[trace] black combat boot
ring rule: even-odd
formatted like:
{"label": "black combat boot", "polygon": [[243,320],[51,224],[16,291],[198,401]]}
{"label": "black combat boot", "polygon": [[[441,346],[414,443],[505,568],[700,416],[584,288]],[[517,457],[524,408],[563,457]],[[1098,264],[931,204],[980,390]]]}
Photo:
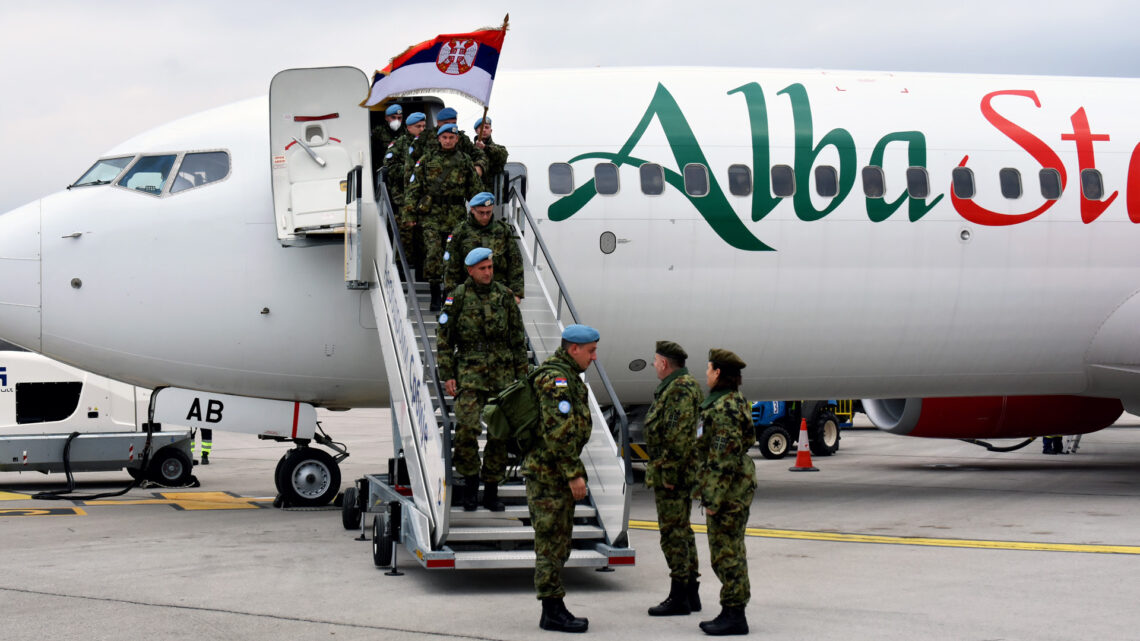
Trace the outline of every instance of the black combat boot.
{"label": "black combat boot", "polygon": [[715,636],[734,635],[743,635],[748,634],[749,630],[743,607],[723,606],[721,612],[714,620],[701,622],[699,626],[706,634]]}
{"label": "black combat boot", "polygon": [[648,609],[649,616],[662,616],[687,615],[691,613],[691,608],[687,591],[687,583],[673,578],[671,584],[671,588],[669,594],[665,600],[659,604]]}
{"label": "black combat boot", "polygon": [[441,285],[438,283],[429,283],[430,299],[429,311],[434,312],[440,311],[442,304]]}
{"label": "black combat boot", "polygon": [[699,587],[700,585],[695,576],[690,579],[686,585],[686,592],[691,612],[700,612],[702,608],[699,593]]}
{"label": "black combat boot", "polygon": [[463,507],[464,511],[475,511],[478,507],[478,498],[479,476],[466,476],[463,497]]}
{"label": "black combat boot", "polygon": [[588,619],[575,617],[567,609],[562,598],[542,598],[542,613],[539,624],[540,628],[547,630],[577,633],[585,632],[588,627]]}
{"label": "black combat boot", "polygon": [[489,510],[493,512],[501,512],[505,511],[505,504],[498,499],[498,483],[487,482],[485,485],[482,505]]}

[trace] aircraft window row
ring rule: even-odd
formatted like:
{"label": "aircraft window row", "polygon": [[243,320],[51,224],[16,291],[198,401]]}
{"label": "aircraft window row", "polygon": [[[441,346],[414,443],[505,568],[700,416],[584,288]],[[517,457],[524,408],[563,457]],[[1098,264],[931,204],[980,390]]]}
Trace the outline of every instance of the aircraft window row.
{"label": "aircraft window row", "polygon": [[169,184],[169,193],[173,194],[222,180],[229,175],[231,163],[228,151],[209,151],[118,157],[98,160],[72,187],[114,184],[121,187],[157,196],[161,195]]}
{"label": "aircraft window row", "polygon": [[[685,194],[697,197],[708,195],[710,187],[708,168],[703,164],[691,163],[684,166],[682,173]],[[616,195],[620,188],[618,166],[613,163],[598,163],[594,169],[595,190],[601,195]],[[644,195],[660,195],[664,193],[665,179],[663,166],[645,162],[639,168],[640,188]],[[795,172],[790,165],[773,165],[770,171],[772,193],[777,197],[792,197],[796,192]],[[927,199],[931,194],[929,171],[923,167],[907,167],[905,174],[907,195],[915,199]],[[573,167],[568,163],[552,163],[549,168],[550,191],[556,195],[567,195],[574,191]],[[839,174],[835,166],[821,165],[814,169],[816,194],[824,198],[833,198],[839,194]],[[749,196],[753,189],[753,178],[749,166],[734,164],[728,168],[728,191],[735,196]],[[867,198],[885,198],[887,190],[883,167],[865,166],[861,172],[863,192]],[[973,170],[967,167],[956,167],[951,173],[953,193],[960,199],[973,199],[977,193]],[[1023,194],[1021,172],[1014,168],[1004,168],[999,171],[999,187],[1004,198],[1019,199]],[[1081,192],[1089,200],[1100,200],[1106,195],[1102,175],[1097,169],[1086,169],[1081,172]],[[1055,168],[1045,168],[1038,171],[1041,196],[1050,200],[1060,199],[1062,191],[1061,175]]]}

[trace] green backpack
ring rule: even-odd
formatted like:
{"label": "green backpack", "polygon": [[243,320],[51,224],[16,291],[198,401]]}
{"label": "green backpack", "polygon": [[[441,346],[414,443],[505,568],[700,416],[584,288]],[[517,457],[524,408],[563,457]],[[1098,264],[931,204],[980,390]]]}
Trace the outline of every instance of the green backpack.
{"label": "green backpack", "polygon": [[489,439],[504,440],[508,452],[520,458],[524,456],[541,441],[539,422],[540,413],[538,400],[532,384],[536,376],[542,371],[541,366],[523,378],[513,382],[496,395],[488,400],[482,411],[481,422],[486,427]]}

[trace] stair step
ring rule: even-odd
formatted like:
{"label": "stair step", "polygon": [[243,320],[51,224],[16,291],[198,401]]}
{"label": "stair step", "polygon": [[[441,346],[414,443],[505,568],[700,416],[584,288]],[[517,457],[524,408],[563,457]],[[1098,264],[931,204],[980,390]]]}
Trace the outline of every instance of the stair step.
{"label": "stair step", "polygon": [[[535,563],[535,552],[527,550],[517,551],[458,551],[454,553],[455,561],[454,569],[534,568]],[[605,567],[609,565],[609,557],[595,550],[572,550],[564,567]]]}
{"label": "stair step", "polygon": [[[462,542],[527,541],[531,541],[534,537],[533,527],[521,526],[493,527],[453,527],[448,530],[447,543]],[[602,527],[595,525],[575,525],[572,532],[572,538],[576,540],[599,540],[604,539],[605,534]]]}
{"label": "stair step", "polygon": [[[492,512],[481,506],[475,511],[465,511],[462,506],[452,506],[450,510],[450,524],[457,525],[479,520],[507,520],[530,519],[529,509],[527,505],[508,505],[504,511],[498,512]],[[593,518],[597,515],[595,508],[589,505],[578,504],[574,506],[574,518]]]}

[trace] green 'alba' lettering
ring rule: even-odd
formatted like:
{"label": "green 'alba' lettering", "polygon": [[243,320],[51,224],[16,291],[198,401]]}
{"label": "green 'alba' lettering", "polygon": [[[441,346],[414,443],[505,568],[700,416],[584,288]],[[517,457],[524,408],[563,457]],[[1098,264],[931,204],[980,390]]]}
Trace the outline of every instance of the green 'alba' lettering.
{"label": "green 'alba' lettering", "polygon": [[[916,222],[932,209],[943,198],[944,194],[940,194],[927,205],[925,199],[911,199],[906,189],[896,200],[888,202],[883,198],[866,198],[866,207],[869,219],[873,222],[883,222],[893,214],[901,205],[903,201],[909,198],[908,209],[910,222]],[[886,146],[892,142],[904,142],[908,144],[908,167],[926,167],[927,152],[924,134],[918,131],[909,131],[905,132],[894,132],[886,135],[878,142],[872,152],[869,165],[882,168]]]}
{"label": "green 'alba' lettering", "polygon": [[[777,95],[788,95],[792,103],[795,132],[795,152],[794,171],[797,188],[793,197],[793,203],[797,216],[803,221],[813,221],[821,219],[838,207],[851,191],[856,175],[856,154],[854,139],[847,130],[839,128],[833,129],[821,139],[818,145],[813,148],[814,135],[810,102],[805,88],[799,83],[788,86]],[[810,181],[812,169],[819,154],[829,145],[834,146],[839,155],[839,189],[837,194],[823,210],[816,210],[811,200]]]}

